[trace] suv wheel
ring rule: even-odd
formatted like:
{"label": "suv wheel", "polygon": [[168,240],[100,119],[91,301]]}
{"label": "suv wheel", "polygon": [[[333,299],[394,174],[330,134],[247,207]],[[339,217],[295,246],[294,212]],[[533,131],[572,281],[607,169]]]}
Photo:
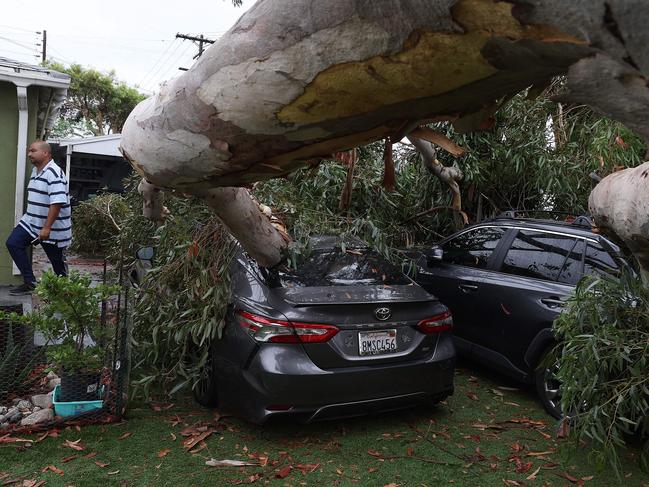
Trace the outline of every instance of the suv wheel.
{"label": "suv wheel", "polygon": [[192,391],[195,399],[199,404],[205,407],[212,408],[217,407],[218,403],[217,388],[217,383],[213,367],[212,352],[210,348],[208,359],[200,372],[200,376]]}
{"label": "suv wheel", "polygon": [[551,346],[546,349],[539,362],[539,366],[535,372],[535,384],[537,393],[544,408],[550,415],[557,419],[561,419],[563,415],[561,408],[561,402],[560,383],[556,376],[558,369],[558,364],[544,365],[547,356],[553,347]]}

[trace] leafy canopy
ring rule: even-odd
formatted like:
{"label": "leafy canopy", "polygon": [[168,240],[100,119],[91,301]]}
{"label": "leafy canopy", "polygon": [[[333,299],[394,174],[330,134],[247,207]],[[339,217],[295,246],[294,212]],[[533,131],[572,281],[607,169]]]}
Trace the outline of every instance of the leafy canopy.
{"label": "leafy canopy", "polygon": [[118,80],[114,71],[103,73],[93,69],[85,68],[78,64],[73,64],[67,67],[58,63],[48,62],[48,67],[71,76],[71,82],[67,97],[61,109],[61,116],[52,131],[52,135],[57,137],[106,135],[112,133],[120,133],[127,117],[135,106],[146,97],[135,89]]}

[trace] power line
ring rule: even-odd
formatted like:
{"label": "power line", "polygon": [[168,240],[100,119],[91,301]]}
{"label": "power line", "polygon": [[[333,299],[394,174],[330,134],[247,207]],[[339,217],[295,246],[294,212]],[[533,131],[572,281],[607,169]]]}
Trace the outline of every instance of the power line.
{"label": "power line", "polygon": [[164,81],[168,78],[169,73],[175,71],[176,67],[182,59],[186,56],[188,52],[192,47],[191,45],[186,45],[184,50],[173,61],[169,63],[169,67],[159,77],[160,81]]}
{"label": "power line", "polygon": [[9,49],[1,48],[0,47],[0,52],[2,52],[14,54],[21,56],[28,56],[36,58],[37,58],[41,57],[37,54],[30,54],[32,55],[22,52],[14,51]]}
{"label": "power line", "polygon": [[16,30],[25,32],[34,33],[40,34],[40,32],[37,32],[30,29],[26,29],[18,27],[10,26],[11,25],[0,24],[0,27],[2,27]]}
{"label": "power line", "polygon": [[[149,70],[138,84],[143,86],[145,79],[154,78],[162,68],[163,64],[161,65],[163,58],[167,60],[179,49],[181,43],[177,43],[175,38],[174,40],[161,55],[151,69]],[[170,52],[169,52],[171,48],[175,43],[176,47]]]}
{"label": "power line", "polygon": [[15,45],[34,52],[37,52],[35,48],[36,47],[31,46],[31,47],[22,43],[18,42],[6,37],[0,36],[0,39]]}

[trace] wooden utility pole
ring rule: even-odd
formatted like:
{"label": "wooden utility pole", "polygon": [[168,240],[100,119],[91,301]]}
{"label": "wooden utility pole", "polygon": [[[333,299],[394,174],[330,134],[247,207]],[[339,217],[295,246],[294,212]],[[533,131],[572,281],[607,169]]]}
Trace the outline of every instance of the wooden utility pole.
{"label": "wooden utility pole", "polygon": [[42,38],[42,61],[44,62],[46,61],[47,53],[47,31],[43,29]]}
{"label": "wooden utility pole", "polygon": [[193,57],[193,59],[197,59],[203,54],[204,50],[204,44],[212,44],[216,41],[204,37],[201,33],[199,36],[192,36],[184,34],[177,33],[175,38],[182,38],[180,39],[190,40],[198,43],[199,50],[198,54]]}

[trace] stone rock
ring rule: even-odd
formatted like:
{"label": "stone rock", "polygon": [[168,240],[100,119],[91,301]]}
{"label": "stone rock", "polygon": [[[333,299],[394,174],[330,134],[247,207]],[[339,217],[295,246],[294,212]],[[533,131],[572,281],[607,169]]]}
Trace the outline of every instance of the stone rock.
{"label": "stone rock", "polygon": [[0,406],[0,416],[2,416],[6,414],[8,410],[9,409],[5,406]]}
{"label": "stone rock", "polygon": [[52,371],[50,371],[46,376],[47,379],[50,380],[59,378],[57,374]]}
{"label": "stone rock", "polygon": [[20,410],[24,410],[29,409],[30,411],[33,406],[32,403],[28,400],[20,400],[16,405],[16,407]]}
{"label": "stone rock", "polygon": [[0,430],[4,430],[9,428],[10,427],[9,423],[1,423],[0,421]]}
{"label": "stone rock", "polygon": [[50,380],[48,384],[48,390],[49,388],[52,392],[53,391],[55,387],[61,383],[61,379],[59,378],[54,378]]}
{"label": "stone rock", "polygon": [[38,406],[34,406],[33,411],[32,409],[32,413],[37,412],[43,409],[45,409]]}
{"label": "stone rock", "polygon": [[34,405],[42,409],[47,409],[52,407],[52,394],[51,393],[47,394],[32,395],[31,401]]}
{"label": "stone rock", "polygon": [[8,423],[16,423],[20,421],[22,419],[23,415],[21,411],[20,411],[16,408],[11,408],[9,412],[4,417],[4,421]]}
{"label": "stone rock", "polygon": [[52,409],[43,409],[33,413],[23,419],[20,423],[21,426],[28,426],[47,422],[52,421],[54,417],[54,413]]}
{"label": "stone rock", "polygon": [[18,398],[14,398],[12,401],[12,406],[16,406],[19,402],[23,400],[24,399]]}

